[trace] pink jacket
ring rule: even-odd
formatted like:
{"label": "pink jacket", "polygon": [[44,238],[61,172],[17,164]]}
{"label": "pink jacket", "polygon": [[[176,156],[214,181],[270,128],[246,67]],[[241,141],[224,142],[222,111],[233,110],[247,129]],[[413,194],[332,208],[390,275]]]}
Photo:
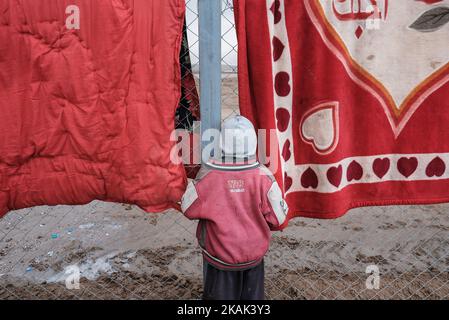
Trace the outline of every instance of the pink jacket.
{"label": "pink jacket", "polygon": [[271,237],[271,230],[278,227],[284,223],[288,210],[277,182],[267,168],[254,161],[253,162],[229,164],[212,162],[203,167],[195,181],[190,182],[182,200],[182,211],[188,219],[200,219],[197,231],[197,237],[204,254],[206,260],[218,268],[228,270],[235,270],[248,269],[260,263],[268,250]]}

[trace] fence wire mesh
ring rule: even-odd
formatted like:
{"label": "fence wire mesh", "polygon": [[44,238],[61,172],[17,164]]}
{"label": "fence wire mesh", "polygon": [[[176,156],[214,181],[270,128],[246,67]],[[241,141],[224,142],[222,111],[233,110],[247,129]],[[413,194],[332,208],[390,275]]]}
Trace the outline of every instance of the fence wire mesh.
{"label": "fence wire mesh", "polygon": [[[134,206],[95,201],[87,206],[38,207],[12,212],[0,221],[0,299],[200,299],[202,292],[202,258],[195,240],[196,224],[185,219],[179,212],[171,211],[157,215],[149,215]],[[341,219],[328,221],[296,219],[285,232],[274,234],[271,250],[266,258],[266,294],[268,299],[447,299],[449,295],[449,205],[380,207],[356,209]],[[237,45],[231,1],[224,1],[222,19],[222,44],[223,48],[222,69],[223,94],[222,119],[238,114]],[[196,0],[187,0],[187,16],[186,25],[190,52],[181,53],[181,60],[184,64],[183,81],[199,83],[198,13]],[[177,128],[198,131],[196,90],[201,90],[195,85],[185,92],[186,99],[177,112]],[[78,288],[75,280],[79,275],[80,283]]]}

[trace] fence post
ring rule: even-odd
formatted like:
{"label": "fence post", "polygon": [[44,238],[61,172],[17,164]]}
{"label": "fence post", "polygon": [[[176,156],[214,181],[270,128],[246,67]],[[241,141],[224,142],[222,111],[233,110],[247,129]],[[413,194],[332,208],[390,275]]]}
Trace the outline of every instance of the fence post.
{"label": "fence post", "polygon": [[[203,150],[213,140],[204,141],[204,131],[211,129],[215,129],[219,130],[221,126],[221,26],[222,0],[198,0],[199,24],[199,43],[200,47],[199,51],[200,61],[200,92],[201,120],[202,146]],[[218,150],[218,141],[214,142],[214,150]],[[207,161],[209,156],[203,155],[203,162]],[[219,152],[215,152],[212,156],[217,156]]]}

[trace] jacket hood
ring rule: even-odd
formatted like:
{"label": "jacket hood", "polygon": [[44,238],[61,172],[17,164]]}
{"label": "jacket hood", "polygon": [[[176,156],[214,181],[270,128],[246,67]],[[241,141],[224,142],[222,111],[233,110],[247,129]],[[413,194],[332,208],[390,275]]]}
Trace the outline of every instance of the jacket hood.
{"label": "jacket hood", "polygon": [[253,124],[246,118],[242,116],[234,116],[224,121],[221,132],[220,139],[220,147],[224,157],[244,158],[248,158],[256,156],[257,146],[257,136]]}

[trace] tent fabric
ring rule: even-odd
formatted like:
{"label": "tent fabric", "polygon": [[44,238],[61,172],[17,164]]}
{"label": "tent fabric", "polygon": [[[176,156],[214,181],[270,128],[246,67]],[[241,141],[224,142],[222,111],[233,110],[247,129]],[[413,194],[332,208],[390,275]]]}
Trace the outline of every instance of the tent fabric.
{"label": "tent fabric", "polygon": [[[175,207],[183,194],[187,180],[182,164],[170,161],[170,152],[176,143],[169,138],[174,129],[175,115],[180,99],[180,50],[185,10],[184,0],[107,0],[101,1],[77,0],[2,0],[0,7],[0,216],[11,210],[39,205],[84,204],[95,199],[135,204],[150,212],[156,212]],[[80,23],[79,28],[73,27],[77,11]]]}
{"label": "tent fabric", "polygon": [[268,148],[271,163],[278,154],[280,165],[275,175],[283,187],[290,209],[290,217],[338,218],[354,207],[379,205],[431,204],[449,201],[449,48],[449,0],[421,1],[269,0],[234,0],[239,42],[239,83],[241,113],[255,122],[258,128],[275,130],[277,148]]}

